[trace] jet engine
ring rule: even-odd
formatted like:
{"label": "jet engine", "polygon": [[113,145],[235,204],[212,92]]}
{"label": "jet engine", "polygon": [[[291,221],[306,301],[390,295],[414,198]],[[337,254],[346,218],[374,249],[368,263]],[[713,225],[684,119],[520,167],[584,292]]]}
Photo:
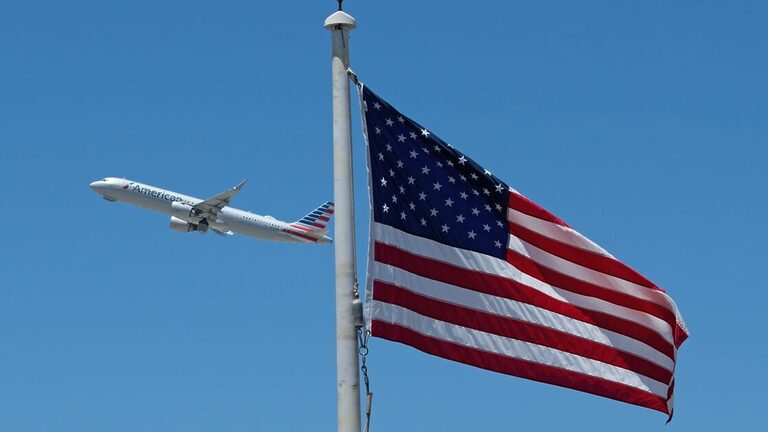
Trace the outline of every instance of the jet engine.
{"label": "jet engine", "polygon": [[197,223],[201,219],[196,213],[192,206],[178,201],[171,202],[171,215],[181,220],[188,221],[193,223]]}
{"label": "jet engine", "polygon": [[177,231],[184,233],[196,231],[202,234],[208,231],[208,224],[206,220],[202,220],[198,223],[191,223],[176,217],[173,215],[170,219],[170,228]]}

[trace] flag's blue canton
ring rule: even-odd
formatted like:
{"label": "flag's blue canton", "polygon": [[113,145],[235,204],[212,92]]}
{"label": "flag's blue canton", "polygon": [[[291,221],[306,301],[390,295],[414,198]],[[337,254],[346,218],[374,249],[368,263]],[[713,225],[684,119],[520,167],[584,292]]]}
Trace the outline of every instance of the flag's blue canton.
{"label": "flag's blue canton", "polygon": [[507,212],[508,186],[430,131],[403,115],[364,86],[363,94],[369,151],[373,214],[374,220],[412,234],[434,240],[444,244],[480,252],[502,258],[506,256],[508,236]]}

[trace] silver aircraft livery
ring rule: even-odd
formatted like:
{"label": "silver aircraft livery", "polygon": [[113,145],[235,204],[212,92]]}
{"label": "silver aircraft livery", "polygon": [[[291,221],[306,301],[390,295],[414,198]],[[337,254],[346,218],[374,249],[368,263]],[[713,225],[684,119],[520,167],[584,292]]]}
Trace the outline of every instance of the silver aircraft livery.
{"label": "silver aircraft livery", "polygon": [[90,184],[91,189],[109,201],[120,201],[157,211],[170,215],[170,228],[185,233],[193,231],[204,233],[210,230],[217,234],[230,235],[236,233],[257,238],[277,241],[309,243],[329,243],[333,240],[325,235],[328,230],[327,225],[334,212],[333,202],[327,202],[297,221],[291,223],[278,220],[270,216],[263,216],[237,209],[229,206],[231,198],[243,188],[245,181],[222,193],[208,199],[204,200],[121,178],[108,177]]}

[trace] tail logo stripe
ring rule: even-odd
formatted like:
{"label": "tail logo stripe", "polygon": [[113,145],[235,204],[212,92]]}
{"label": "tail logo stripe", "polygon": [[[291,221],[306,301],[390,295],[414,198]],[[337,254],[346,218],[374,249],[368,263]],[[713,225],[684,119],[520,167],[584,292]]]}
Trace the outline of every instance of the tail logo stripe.
{"label": "tail logo stripe", "polygon": [[334,212],[334,204],[331,202],[326,202],[297,221],[289,225],[291,227],[285,231],[289,234],[303,239],[315,242],[320,238],[324,236],[327,231],[327,226]]}

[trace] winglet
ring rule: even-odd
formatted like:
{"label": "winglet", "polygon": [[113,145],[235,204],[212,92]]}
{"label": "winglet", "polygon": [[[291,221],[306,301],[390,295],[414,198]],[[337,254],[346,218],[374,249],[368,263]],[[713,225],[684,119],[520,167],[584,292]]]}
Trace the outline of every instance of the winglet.
{"label": "winglet", "polygon": [[247,181],[247,179],[246,179],[242,181],[235,186],[234,185],[233,190],[239,191],[246,183]]}

